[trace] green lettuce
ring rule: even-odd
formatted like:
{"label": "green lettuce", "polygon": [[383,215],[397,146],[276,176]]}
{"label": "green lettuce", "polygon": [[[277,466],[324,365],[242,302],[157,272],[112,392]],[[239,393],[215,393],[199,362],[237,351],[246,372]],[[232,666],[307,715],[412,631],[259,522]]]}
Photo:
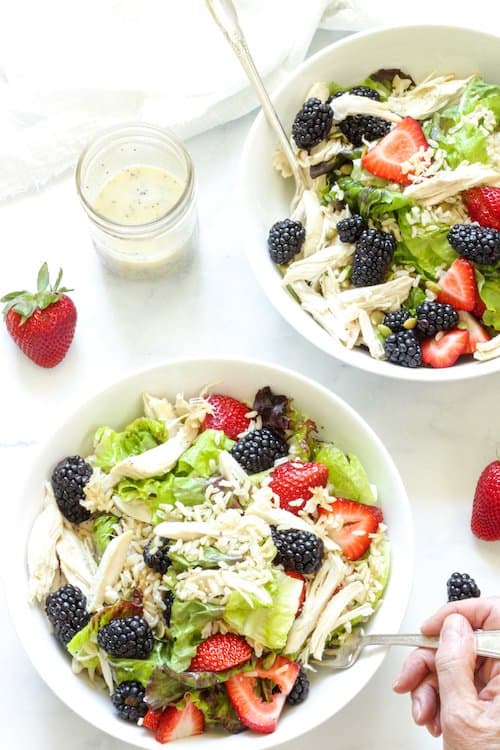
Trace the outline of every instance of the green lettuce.
{"label": "green lettuce", "polygon": [[273,571],[273,580],[267,584],[265,588],[272,598],[272,605],[264,604],[254,596],[234,591],[230,594],[224,610],[224,619],[233,630],[255,640],[271,650],[280,650],[285,647],[289,631],[294,621],[302,589],[302,582],[287,575],[277,569]]}
{"label": "green lettuce", "polygon": [[195,704],[202,712],[204,716],[206,726],[222,726],[229,734],[235,734],[246,730],[247,728],[240,720],[233,706],[223,685],[217,684],[200,691],[191,691],[189,695],[191,702]]}
{"label": "green lettuce", "polygon": [[476,276],[480,296],[487,308],[483,315],[483,322],[497,331],[500,331],[500,262],[496,266],[482,267],[479,271],[476,267]]}
{"label": "green lettuce", "polygon": [[199,477],[203,477],[208,478],[214,474],[212,466],[214,461],[218,464],[218,458],[222,450],[229,451],[235,442],[226,436],[223,431],[209,429],[202,432],[190,448],[184,453],[180,457],[175,471],[176,475],[187,475],[194,474]]}
{"label": "green lettuce", "polygon": [[412,287],[409,294],[407,298],[404,302],[402,306],[407,311],[413,316],[414,316],[416,312],[416,308],[427,299],[424,290],[417,286],[418,287]]}
{"label": "green lettuce", "polygon": [[167,644],[163,642],[155,640],[152,652],[147,659],[130,659],[113,657],[108,655],[108,661],[114,671],[117,684],[127,680],[136,680],[146,687],[154,670],[162,666],[166,662]]}
{"label": "green lettuce", "polygon": [[114,525],[119,521],[118,517],[112,514],[102,514],[95,517],[93,523],[94,538],[95,540],[98,552],[102,555],[115,533]]}
{"label": "green lettuce", "polygon": [[[432,280],[437,281],[436,267],[449,267],[457,257],[457,254],[448,242],[447,237],[450,227],[444,224],[427,226],[420,224],[411,224],[409,220],[410,214],[408,210],[398,212],[397,219],[401,234],[402,241],[398,243],[394,258],[394,262],[398,264],[408,264],[414,266],[417,272],[426,278]],[[413,230],[416,225],[417,231],[417,236],[413,236]]]}
{"label": "green lettuce", "polygon": [[376,500],[365,471],[359,459],[354,454],[346,454],[332,444],[322,444],[314,456],[314,460],[327,466],[329,473],[329,481],[333,484],[335,495],[367,504],[374,504]]}
{"label": "green lettuce", "polygon": [[200,477],[178,477],[171,473],[159,478],[135,479],[126,478],[120,481],[115,491],[124,502],[145,502],[154,514],[160,505],[172,505],[179,501],[186,506],[192,506],[204,502],[207,483],[205,479]]}
{"label": "green lettuce", "polygon": [[385,215],[397,212],[404,208],[409,208],[415,205],[414,201],[406,196],[401,192],[387,189],[383,187],[376,187],[366,186],[351,177],[343,177],[338,180],[339,187],[343,190],[345,199],[353,213],[359,213],[366,218],[370,218],[375,221],[381,218]]}
{"label": "green lettuce", "polygon": [[232,556],[221,552],[213,547],[203,547],[203,557],[192,561],[187,559],[185,556],[177,552],[169,552],[169,557],[173,566],[176,571],[182,571],[194,567],[200,567],[206,569],[214,569],[219,567],[221,562],[230,565],[239,562],[243,559],[241,556]]}
{"label": "green lettuce", "polygon": [[94,436],[94,465],[108,472],[115,464],[131,455],[137,455],[157,446],[157,445],[166,441],[169,436],[164,422],[145,418],[138,418],[125,427],[123,431],[118,432],[107,426],[99,427]]}
{"label": "green lettuce", "polygon": [[186,672],[198,646],[202,639],[201,632],[204,626],[223,615],[224,607],[195,600],[187,601],[182,601],[176,598],[172,607],[170,625],[170,634],[173,639],[167,659],[168,666],[176,672]]}

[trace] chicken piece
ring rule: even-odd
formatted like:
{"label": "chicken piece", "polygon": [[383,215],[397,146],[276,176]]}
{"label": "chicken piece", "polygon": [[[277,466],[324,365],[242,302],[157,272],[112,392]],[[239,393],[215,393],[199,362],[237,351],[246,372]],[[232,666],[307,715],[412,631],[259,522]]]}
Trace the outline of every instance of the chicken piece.
{"label": "chicken piece", "polygon": [[493,359],[500,356],[500,333],[487,341],[478,343],[473,356],[476,360],[485,361]]}
{"label": "chicken piece", "polygon": [[183,425],[178,433],[164,443],[137,455],[130,456],[117,463],[111,470],[108,476],[109,486],[113,487],[124,477],[135,479],[140,479],[163,475],[172,469],[181,455],[185,452],[192,442],[193,429]]}
{"label": "chicken piece", "polygon": [[428,117],[452,102],[463,90],[471,78],[459,79],[450,74],[426,79],[401,95],[390,95],[386,103],[389,107],[403,117],[409,116],[420,120]]}
{"label": "chicken piece", "polygon": [[50,591],[59,566],[56,550],[57,544],[63,531],[63,518],[56,504],[51,485],[47,482],[45,486],[45,507],[35,520],[28,539],[27,556],[29,575],[28,600],[31,604],[35,599],[43,602]]}
{"label": "chicken piece", "polygon": [[441,170],[421,182],[407,186],[403,191],[404,195],[428,206],[440,203],[457,194],[469,188],[480,185],[491,185],[500,186],[500,172],[486,165],[475,163],[473,164],[461,164],[452,170]]}
{"label": "chicken piece", "polygon": [[283,281],[284,286],[299,281],[312,281],[318,278],[330,268],[341,268],[348,264],[355,248],[353,244],[337,242],[333,244],[327,245],[312,255],[292,263],[287,268]]}
{"label": "chicken piece", "polygon": [[59,559],[60,566],[63,573],[69,583],[81,589],[84,595],[89,598],[94,578],[98,567],[88,546],[72,529],[65,525],[60,538],[56,546],[57,555]]}
{"label": "chicken piece", "polygon": [[381,102],[370,98],[348,93],[345,93],[340,96],[332,100],[331,105],[334,117],[334,121],[343,121],[347,116],[356,115],[365,115],[377,117],[396,123],[402,119],[400,115],[396,113],[395,108],[387,102]]}
{"label": "chicken piece", "polygon": [[345,586],[332,597],[325,608],[323,609],[315,627],[304,655],[307,661],[310,653],[316,659],[321,659],[326,642],[331,632],[335,630],[338,625],[338,621],[341,614],[349,604],[362,595],[364,591],[364,587],[361,581],[354,581]]}
{"label": "chicken piece", "polygon": [[129,530],[112,539],[107,546],[100,561],[99,565],[92,581],[88,607],[91,612],[97,611],[103,606],[105,593],[107,586],[112,587],[117,581],[122,571],[127,556],[130,543],[133,537],[133,532]]}

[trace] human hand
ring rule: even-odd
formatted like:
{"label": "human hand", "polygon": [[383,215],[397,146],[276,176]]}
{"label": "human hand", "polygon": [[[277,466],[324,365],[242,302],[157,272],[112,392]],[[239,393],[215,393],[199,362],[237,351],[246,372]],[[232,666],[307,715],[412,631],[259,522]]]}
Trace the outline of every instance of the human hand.
{"label": "human hand", "polygon": [[500,628],[500,597],[470,599],[451,603],[444,606],[423,624],[421,630],[426,635],[440,635],[440,644],[437,650],[419,648],[408,657],[399,676],[392,687],[397,693],[411,693],[413,718],[417,724],[424,725],[433,736],[443,735],[444,750],[500,750],[500,660],[476,656],[473,629],[491,630]]}

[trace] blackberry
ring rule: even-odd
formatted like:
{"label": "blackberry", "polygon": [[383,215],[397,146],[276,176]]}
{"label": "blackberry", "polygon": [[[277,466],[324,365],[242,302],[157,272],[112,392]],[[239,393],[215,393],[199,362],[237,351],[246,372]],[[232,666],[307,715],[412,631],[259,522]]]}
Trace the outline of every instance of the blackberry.
{"label": "blackberry", "polygon": [[277,459],[287,456],[289,451],[287,442],[275,432],[266,426],[262,428],[248,433],[238,440],[231,449],[231,454],[247,473],[252,474],[260,472],[272,467]]}
{"label": "blackberry", "polygon": [[379,139],[388,134],[391,129],[391,123],[387,120],[377,117],[366,115],[349,115],[343,120],[339,122],[338,127],[347,139],[356,147],[362,146],[364,140],[371,141]]}
{"label": "blackberry", "polygon": [[324,103],[313,96],[306,101],[295,117],[292,127],[292,134],[296,144],[300,148],[309,149],[316,145],[326,138],[330,131],[333,120],[333,113],[331,108],[328,103]]}
{"label": "blackberry", "polygon": [[305,239],[305,230],[301,222],[288,219],[276,222],[270,229],[268,237],[268,248],[271,259],[276,263],[281,264],[288,263],[293,257],[299,253]]}
{"label": "blackberry", "polygon": [[431,301],[425,301],[419,305],[416,309],[417,324],[416,329],[421,333],[427,337],[432,337],[439,331],[444,331],[453,328],[457,325],[459,319],[457,311],[450,304]]}
{"label": "blackberry", "polygon": [[110,655],[119,658],[144,659],[148,657],[153,647],[153,636],[150,627],[144,619],[136,615],[131,617],[116,619],[112,620],[98,631],[97,638],[98,645]]}
{"label": "blackberry", "polygon": [[480,597],[481,593],[474,579],[465,573],[454,572],[447,581],[447,586],[448,602]]}
{"label": "blackberry", "polygon": [[495,263],[500,260],[500,231],[493,228],[480,226],[473,224],[455,224],[448,233],[447,237],[450,244],[460,256],[477,263],[481,265],[490,265]]}
{"label": "blackberry", "polygon": [[165,608],[163,611],[163,617],[166,625],[170,628],[172,607],[174,602],[174,595],[172,591],[169,590],[164,593],[163,597],[163,601]]}
{"label": "blackberry", "polygon": [[80,456],[76,455],[64,458],[56,465],[51,477],[51,484],[58,507],[64,517],[72,523],[77,524],[89,519],[91,515],[90,511],[83,507],[79,502],[85,498],[84,489],[92,474],[92,467]]}
{"label": "blackberry", "polygon": [[392,234],[374,229],[365,229],[361,234],[357,242],[352,264],[351,279],[352,286],[368,286],[380,283],[384,281],[396,247],[396,243]]}
{"label": "blackberry", "polygon": [[333,94],[328,97],[327,102],[330,104],[332,100],[342,95],[343,94],[347,93],[372,99],[378,101],[380,100],[380,96],[378,92],[374,89],[370,87],[366,86],[358,86],[350,88],[346,91],[342,90],[337,92]]}
{"label": "blackberry", "polygon": [[117,686],[111,697],[112,703],[116,707],[118,714],[122,719],[136,723],[140,718],[144,717],[148,710],[148,706],[145,702],[145,689],[140,682],[133,680],[129,680],[121,683]]}
{"label": "blackberry", "polygon": [[349,243],[354,243],[359,237],[362,231],[368,228],[365,220],[360,214],[355,214],[337,223],[337,230],[339,238],[342,242]]}
{"label": "blackberry", "polygon": [[66,584],[48,596],[45,603],[45,610],[48,618],[54,628],[56,637],[65,647],[76,633],[86,625],[90,619],[90,615],[86,609],[86,598],[80,589],[70,584]]}
{"label": "blackberry", "polygon": [[148,542],[145,547],[143,553],[143,558],[146,565],[160,574],[165,574],[170,566],[171,561],[168,555],[170,544],[168,540],[155,537]]}
{"label": "blackberry", "polygon": [[393,333],[401,331],[406,330],[403,324],[411,317],[409,312],[403,309],[395,311],[385,314],[383,321],[383,325],[390,329]]}
{"label": "blackberry", "polygon": [[392,363],[405,367],[413,368],[422,366],[422,354],[420,344],[412,330],[403,330],[390,334],[384,341],[384,349],[387,359]]}
{"label": "blackberry", "polygon": [[291,691],[286,698],[286,703],[290,705],[297,705],[303,702],[308,696],[310,684],[303,668],[301,668]]}
{"label": "blackberry", "polygon": [[322,563],[324,551],[324,545],[322,540],[313,533],[301,530],[293,529],[282,531],[277,530],[276,527],[271,527],[272,539],[277,551],[277,553],[273,561],[276,564],[282,564],[286,570],[294,570],[302,574],[314,573],[318,571]]}

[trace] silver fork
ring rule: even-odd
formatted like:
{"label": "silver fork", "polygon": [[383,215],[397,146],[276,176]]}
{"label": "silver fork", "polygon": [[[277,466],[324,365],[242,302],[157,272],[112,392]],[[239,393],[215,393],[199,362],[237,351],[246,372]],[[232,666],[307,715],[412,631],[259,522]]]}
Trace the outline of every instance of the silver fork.
{"label": "silver fork", "polygon": [[[354,631],[345,644],[337,648],[325,648],[321,660],[312,660],[316,665],[339,669],[345,669],[351,667],[357,660],[364,646],[377,645],[389,646],[396,645],[437,649],[439,642],[439,636],[425,636],[421,634],[371,634],[365,635],[360,628],[358,631]],[[475,630],[476,655],[494,658],[500,658],[500,630]]]}

